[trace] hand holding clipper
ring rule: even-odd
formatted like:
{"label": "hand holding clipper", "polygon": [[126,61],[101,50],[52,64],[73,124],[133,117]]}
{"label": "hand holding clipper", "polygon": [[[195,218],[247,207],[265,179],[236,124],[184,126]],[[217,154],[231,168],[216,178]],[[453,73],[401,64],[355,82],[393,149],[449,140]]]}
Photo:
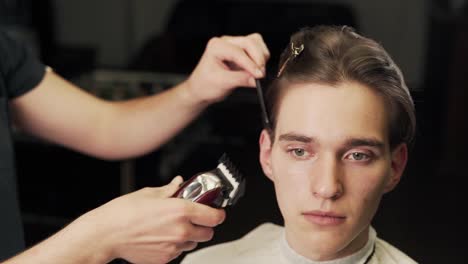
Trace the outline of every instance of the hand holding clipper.
{"label": "hand holding clipper", "polygon": [[210,171],[200,173],[194,176],[182,184],[180,188],[173,196],[208,205],[217,208],[223,208],[235,204],[240,197],[245,193],[245,180],[229,159],[225,153],[219,160],[219,163],[217,167]]}

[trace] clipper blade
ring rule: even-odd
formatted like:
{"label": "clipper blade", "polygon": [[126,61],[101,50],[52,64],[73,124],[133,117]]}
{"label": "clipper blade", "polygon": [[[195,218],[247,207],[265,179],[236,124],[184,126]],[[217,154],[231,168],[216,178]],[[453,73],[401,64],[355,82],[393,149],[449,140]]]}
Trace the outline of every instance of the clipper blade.
{"label": "clipper blade", "polygon": [[239,198],[243,196],[245,191],[245,180],[239,171],[229,159],[225,153],[219,160],[219,164],[215,169],[197,174],[182,184],[178,191],[172,196],[189,200],[218,208],[223,208],[227,206],[233,205],[237,202]]}
{"label": "clipper blade", "polygon": [[226,153],[224,153],[219,160],[219,164],[217,168],[221,171],[221,175],[224,176],[225,180],[231,185],[231,188],[227,188],[226,191],[227,205],[233,205],[237,203],[238,199],[244,195],[245,191],[245,185],[246,185],[244,177],[234,165],[228,157]]}

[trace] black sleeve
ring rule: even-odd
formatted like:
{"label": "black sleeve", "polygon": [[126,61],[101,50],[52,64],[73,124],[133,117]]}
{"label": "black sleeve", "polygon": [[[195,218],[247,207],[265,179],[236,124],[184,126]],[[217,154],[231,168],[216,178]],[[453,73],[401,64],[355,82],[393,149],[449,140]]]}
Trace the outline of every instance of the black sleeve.
{"label": "black sleeve", "polygon": [[29,51],[25,45],[11,38],[4,32],[0,31],[0,70],[5,86],[8,98],[15,98],[35,88],[43,78],[45,73],[45,66]]}

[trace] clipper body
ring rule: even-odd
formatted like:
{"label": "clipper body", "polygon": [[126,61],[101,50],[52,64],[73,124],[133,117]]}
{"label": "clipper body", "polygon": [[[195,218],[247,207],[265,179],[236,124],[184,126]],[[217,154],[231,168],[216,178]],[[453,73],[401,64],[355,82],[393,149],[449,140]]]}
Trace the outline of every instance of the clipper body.
{"label": "clipper body", "polygon": [[240,197],[243,196],[245,189],[245,180],[224,153],[224,155],[220,158],[218,167],[210,171],[200,173],[194,176],[182,184],[180,188],[173,196],[208,205],[217,208],[223,208],[227,206],[235,204]]}

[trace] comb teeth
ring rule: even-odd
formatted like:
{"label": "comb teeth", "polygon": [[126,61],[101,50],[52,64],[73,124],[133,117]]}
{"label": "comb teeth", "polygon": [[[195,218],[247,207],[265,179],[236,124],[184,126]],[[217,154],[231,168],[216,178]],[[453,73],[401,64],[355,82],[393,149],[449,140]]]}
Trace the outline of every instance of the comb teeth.
{"label": "comb teeth", "polygon": [[228,154],[224,153],[219,160],[219,163],[224,165],[229,171],[235,179],[237,181],[238,179],[236,178],[240,177],[242,178],[242,177],[239,171],[234,165],[227,155]]}
{"label": "comb teeth", "polygon": [[218,170],[219,168],[226,177],[226,179],[230,182],[233,187],[233,189],[229,194],[230,199],[232,199],[231,203],[235,203],[239,197],[243,195],[244,190],[245,180],[242,175],[239,171],[234,165],[228,157],[226,153],[224,153],[219,160]]}

